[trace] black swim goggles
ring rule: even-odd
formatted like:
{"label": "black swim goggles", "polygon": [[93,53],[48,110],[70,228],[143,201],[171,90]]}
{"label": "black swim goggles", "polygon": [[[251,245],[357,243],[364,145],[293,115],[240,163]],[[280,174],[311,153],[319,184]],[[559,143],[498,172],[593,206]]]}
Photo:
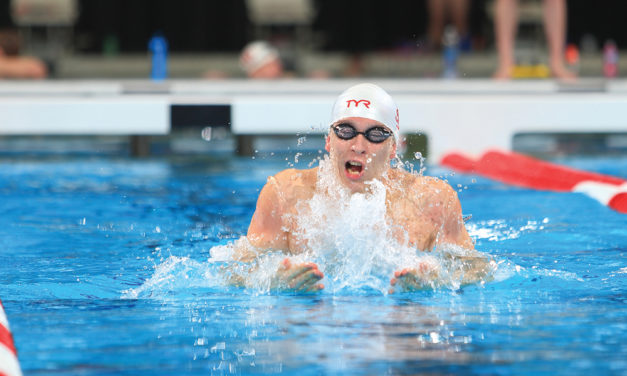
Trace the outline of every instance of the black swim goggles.
{"label": "black swim goggles", "polygon": [[359,132],[351,125],[347,123],[341,123],[331,127],[338,138],[345,140],[349,140],[354,138],[361,133],[369,142],[374,143],[382,143],[391,136],[392,136],[392,132],[380,126],[375,126],[368,129],[364,132]]}

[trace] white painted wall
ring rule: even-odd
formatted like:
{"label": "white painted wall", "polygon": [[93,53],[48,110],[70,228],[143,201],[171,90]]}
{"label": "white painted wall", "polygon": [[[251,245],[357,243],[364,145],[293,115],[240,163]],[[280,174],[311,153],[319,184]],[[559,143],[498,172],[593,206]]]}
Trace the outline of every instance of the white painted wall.
{"label": "white painted wall", "polygon": [[[222,81],[194,80],[167,81],[160,83],[137,80],[125,81],[81,81],[3,82],[0,86],[0,134],[91,134],[95,135],[132,134],[167,134],[170,130],[169,108],[170,104],[230,104],[232,108],[232,131],[236,134],[266,135],[271,134],[319,134],[327,131],[333,99],[343,90],[360,81],[352,80],[289,80],[271,81],[227,80]],[[627,132],[627,81],[584,80],[565,85],[552,81],[522,81],[500,82],[488,80],[405,80],[371,79],[388,91],[399,105],[402,133],[424,133],[428,136],[430,159],[437,162],[445,152],[456,151],[478,154],[489,148],[511,149],[513,135],[520,132]]]}

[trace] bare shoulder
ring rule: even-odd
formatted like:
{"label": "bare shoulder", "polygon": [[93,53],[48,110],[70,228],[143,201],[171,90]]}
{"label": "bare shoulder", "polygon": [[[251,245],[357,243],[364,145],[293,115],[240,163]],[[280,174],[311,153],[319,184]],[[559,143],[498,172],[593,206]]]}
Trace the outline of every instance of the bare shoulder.
{"label": "bare shoulder", "polygon": [[294,169],[289,169],[283,170],[278,173],[269,179],[274,178],[278,184],[283,185],[297,185],[304,184],[315,183],[317,175],[317,168],[318,167],[304,170]]}
{"label": "bare shoulder", "polygon": [[455,190],[445,181],[435,177],[412,174],[402,170],[398,170],[395,174],[394,179],[401,181],[401,187],[411,190],[413,194],[425,195],[432,199],[438,197],[442,199],[446,198],[457,197]]}
{"label": "bare shoulder", "polygon": [[435,225],[443,231],[437,237],[439,243],[447,243],[456,244],[468,249],[473,249],[474,245],[465,228],[462,217],[461,206],[456,190],[446,181],[435,177],[414,175],[406,172],[401,172],[397,176],[403,183],[404,191],[402,192],[403,198],[417,207],[420,214],[421,218],[428,218]]}
{"label": "bare shoulder", "polygon": [[313,191],[317,177],[317,168],[314,168],[305,170],[291,169],[287,169],[280,172],[275,175],[268,178],[267,184],[275,185],[277,191],[288,195],[298,193],[302,193],[303,190],[309,190]]}
{"label": "bare shoulder", "polygon": [[313,194],[315,188],[317,176],[317,168],[307,169],[308,170],[287,169],[280,172],[273,176],[269,177],[266,186],[271,186],[273,191],[275,191],[282,201],[289,205],[290,205],[299,200],[305,199]]}
{"label": "bare shoulder", "polygon": [[449,183],[443,180],[436,177],[424,176],[421,179],[421,184],[426,187],[429,191],[438,196],[450,198],[451,197],[457,197],[456,191],[453,188]]}
{"label": "bare shoulder", "polygon": [[[310,180],[316,177],[315,171],[288,169],[269,177],[258,198],[256,209],[248,229],[247,238],[254,247],[265,249],[289,250],[288,235],[285,230],[285,214],[290,214],[297,202],[308,195],[315,188],[307,188]],[[315,187],[315,183],[310,186]]]}

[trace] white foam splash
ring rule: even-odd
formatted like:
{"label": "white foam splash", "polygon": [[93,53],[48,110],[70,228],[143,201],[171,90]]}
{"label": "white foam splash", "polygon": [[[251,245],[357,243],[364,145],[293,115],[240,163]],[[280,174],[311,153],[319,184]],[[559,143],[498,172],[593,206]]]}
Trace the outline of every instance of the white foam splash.
{"label": "white foam splash", "polygon": [[336,291],[357,286],[383,291],[389,289],[389,280],[394,271],[417,260],[416,250],[404,249],[391,235],[390,227],[386,220],[386,189],[380,181],[374,180],[368,184],[368,193],[352,193],[340,183],[327,156],[320,161],[316,191],[311,200],[302,203],[297,209],[298,214],[295,219],[297,230],[296,236],[304,240],[307,245],[309,261],[317,263],[320,269],[327,277],[327,290]]}
{"label": "white foam splash", "polygon": [[[291,263],[314,262],[325,275],[323,281],[326,292],[337,293],[361,291],[374,291],[387,295],[394,272],[407,268],[416,268],[422,263],[439,272],[438,280],[431,282],[429,287],[457,289],[462,284],[465,257],[477,258],[486,257],[479,252],[455,246],[447,246],[432,252],[421,252],[410,246],[407,239],[398,239],[394,234],[399,232],[388,222],[386,202],[386,187],[381,181],[375,180],[367,183],[366,193],[352,193],[339,182],[328,156],[320,160],[316,191],[311,199],[299,203],[292,218],[286,218],[296,225],[292,237],[302,242],[304,252],[290,257]],[[279,265],[286,255],[281,252],[264,253],[256,250],[260,255],[252,265],[234,262],[233,257],[234,247],[252,247],[245,236],[232,243],[212,247],[210,260],[206,263],[200,263],[187,258],[171,257],[157,267],[153,276],[141,286],[126,292],[125,297],[145,296],[188,286],[214,286],[220,283],[226,284],[235,276],[245,276],[243,285],[262,293],[270,291]],[[211,263],[230,263],[228,270],[218,269]]]}
{"label": "white foam splash", "polygon": [[[305,252],[295,257],[290,257],[293,263],[306,262],[314,262],[325,275],[325,290],[334,293],[358,290],[372,290],[386,294],[390,287],[390,280],[396,271],[406,268],[414,268],[423,263],[439,271],[439,281],[433,281],[432,287],[459,288],[464,273],[457,273],[464,267],[462,259],[467,256],[476,257],[481,253],[453,246],[446,247],[436,252],[427,253],[418,251],[409,245],[407,241],[400,241],[394,235],[393,226],[388,223],[386,201],[386,189],[382,181],[374,180],[368,183],[367,193],[352,193],[339,182],[329,159],[326,157],[320,161],[316,191],[310,200],[300,203],[293,219],[296,229],[292,235],[306,245]],[[284,255],[280,253],[274,253],[260,258],[258,264],[251,278],[259,289],[267,291],[270,285],[270,281]]]}
{"label": "white foam splash", "polygon": [[170,256],[163,262],[155,267],[153,275],[140,286],[136,288],[123,291],[122,298],[127,299],[135,299],[143,297],[166,296],[171,293],[179,291],[183,291],[195,288],[210,288],[224,285],[224,279],[222,275],[217,272],[217,263],[211,261],[203,263],[193,260],[188,257],[184,257]]}
{"label": "white foam splash", "polygon": [[485,239],[489,241],[500,241],[516,239],[526,233],[544,230],[549,220],[545,218],[541,221],[530,220],[525,224],[518,227],[514,227],[509,224],[503,219],[491,220],[468,224],[467,229],[471,237],[475,239]]}

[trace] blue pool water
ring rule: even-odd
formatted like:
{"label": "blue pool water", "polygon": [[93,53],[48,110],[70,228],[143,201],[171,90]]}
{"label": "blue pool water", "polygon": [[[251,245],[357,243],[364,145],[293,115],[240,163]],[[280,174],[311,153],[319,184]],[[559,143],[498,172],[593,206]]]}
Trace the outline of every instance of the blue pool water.
{"label": "blue pool water", "polygon": [[[473,216],[466,222],[478,250],[490,254],[500,265],[495,280],[479,286],[391,295],[360,288],[302,296],[227,287],[220,282],[218,266],[211,261],[211,249],[229,244],[246,232],[259,190],[267,177],[294,162],[293,156],[277,155],[254,159],[223,156],[135,160],[96,156],[38,158],[3,157],[0,166],[0,292],[13,332],[25,375],[193,375],[258,374],[339,375],[406,374],[627,375],[627,218],[580,194],[542,192],[509,187],[476,176],[455,174],[437,167],[429,167],[426,174],[445,177],[459,192],[464,214]],[[559,160],[571,166],[627,177],[627,161],[619,158],[571,159]],[[312,157],[302,155],[297,165],[305,167]]]}

